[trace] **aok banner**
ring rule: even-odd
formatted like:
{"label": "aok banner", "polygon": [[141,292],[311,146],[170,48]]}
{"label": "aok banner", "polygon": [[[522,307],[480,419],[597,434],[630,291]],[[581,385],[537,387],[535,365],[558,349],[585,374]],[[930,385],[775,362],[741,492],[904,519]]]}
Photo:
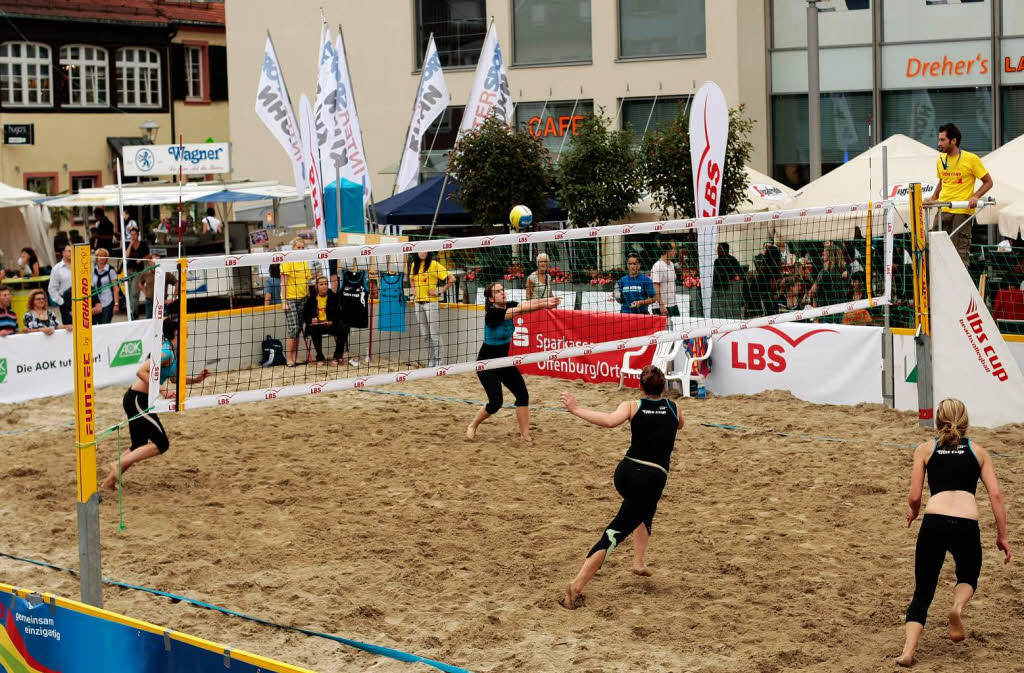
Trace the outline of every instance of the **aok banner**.
{"label": "aok banner", "polygon": [[[665,329],[665,317],[659,316],[624,314],[608,312],[553,310],[527,313],[515,317],[510,355],[518,355],[563,348],[585,346],[596,343],[620,340],[653,334]],[[568,379],[578,379],[592,383],[618,383],[623,361],[623,351],[615,351],[572,358],[551,360],[519,366],[522,373]],[[639,369],[651,363],[655,347],[651,346],[647,352],[630,359],[630,368]],[[626,377],[626,384],[634,388],[639,386],[638,376]]]}
{"label": "aok banner", "polygon": [[187,175],[223,174],[231,172],[230,143],[187,143],[168,145],[147,145],[125,146],[123,150],[125,176],[145,176],[176,175],[180,172]]}
{"label": "aok banner", "polygon": [[0,670],[16,673],[83,673],[97,671],[117,671],[123,673],[206,671],[229,671],[233,673],[311,673],[306,670],[264,658],[76,602],[48,595],[31,594],[0,583]]}
{"label": "aok banner", "polygon": [[[37,398],[68,394],[74,392],[74,378],[72,366],[73,338],[70,332],[60,330],[51,335],[36,333],[10,336],[0,339],[0,403],[15,403]],[[131,383],[147,354],[144,341],[152,329],[150,320],[136,321],[93,326],[94,383],[97,388],[110,385]]]}
{"label": "aok banner", "polygon": [[800,399],[813,403],[850,405],[882,402],[882,375],[881,327],[856,327],[837,324],[786,323],[728,333],[715,341],[709,387],[716,395],[753,394],[768,390],[787,390]]}

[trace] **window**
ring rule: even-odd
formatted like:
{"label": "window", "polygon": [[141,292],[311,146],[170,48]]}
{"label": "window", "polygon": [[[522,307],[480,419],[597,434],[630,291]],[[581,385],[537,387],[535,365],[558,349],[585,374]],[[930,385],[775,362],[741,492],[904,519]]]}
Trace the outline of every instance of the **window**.
{"label": "window", "polygon": [[[872,94],[868,92],[849,93],[821,93],[821,114],[822,172],[826,173],[868,149],[868,127],[872,106]],[[793,188],[801,187],[809,182],[808,96],[804,95],[777,95],[772,97],[772,141],[775,179]]]}
{"label": "window", "polygon": [[900,132],[932,147],[937,141],[938,129],[941,124],[952,122],[961,130],[963,138],[963,148],[975,153],[984,153],[993,150],[993,136],[991,127],[992,111],[992,96],[990,87],[949,89],[924,89],[884,92],[882,101],[883,131],[886,137]]}
{"label": "window", "polygon": [[60,65],[63,70],[67,89],[67,104],[73,106],[108,106],[108,72],[107,53],[105,49],[86,45],[65,45],[60,49]]}
{"label": "window", "polygon": [[[83,189],[88,189],[100,186],[100,172],[88,172],[76,173],[72,172],[70,175],[71,183],[71,193],[76,194]],[[80,224],[88,222],[91,207],[84,207],[76,207],[72,209],[72,216],[75,223]]]}
{"label": "window", "polygon": [[570,142],[569,138],[576,133],[576,127],[582,119],[583,115],[594,111],[593,100],[579,100],[575,105],[573,101],[525,103],[518,104],[515,109],[516,123],[518,128],[525,128],[532,136],[541,138],[542,142],[552,154],[557,154],[563,146]]}
{"label": "window", "polygon": [[486,0],[416,0],[417,18],[417,41],[416,58],[417,67],[421,66],[430,35],[433,34],[440,61],[443,67],[468,67],[475,66],[487,32]]}
{"label": "window", "polygon": [[160,55],[156,50],[138,47],[118,49],[116,66],[118,99],[118,105],[129,107],[157,107],[161,106]]}
{"label": "window", "polygon": [[883,16],[883,34],[885,42],[935,42],[946,39],[989,38],[991,30],[991,9],[989,0],[960,0],[956,2],[938,2],[934,0],[900,0],[896,2],[882,2]]}
{"label": "window", "polygon": [[537,64],[591,61],[591,0],[517,0],[514,4],[514,63],[519,64]]}
{"label": "window", "polygon": [[57,191],[57,173],[43,173],[35,174],[29,173],[24,176],[25,189],[43,195],[55,195]]}
{"label": "window", "polygon": [[1001,126],[1002,144],[1006,144],[1019,136],[1024,135],[1024,87],[1003,87],[1001,91],[1001,114],[1002,122]]}
{"label": "window", "polygon": [[462,120],[465,106],[449,106],[431,125],[423,134],[422,175],[424,180],[447,171],[448,163],[448,154],[454,146]]}
{"label": "window", "polygon": [[619,54],[621,58],[632,58],[701,55],[706,51],[705,0],[619,0]]}
{"label": "window", "polygon": [[11,106],[52,106],[51,51],[49,47],[41,44],[25,42],[9,42],[0,45],[0,103]]}
{"label": "window", "polygon": [[[870,11],[870,0],[835,0],[828,3],[819,3],[819,45],[826,46],[861,44],[870,44],[872,40],[872,15]],[[776,49],[795,48],[807,48],[807,0],[772,0],[772,47]]]}
{"label": "window", "polygon": [[623,100],[621,112],[623,129],[632,129],[638,141],[644,135],[645,129],[649,132],[653,132],[663,129],[667,124],[676,119],[680,105],[686,105],[689,96],[677,97],[639,98]]}
{"label": "window", "polygon": [[1024,4],[1017,2],[1008,2],[1004,1],[1002,4],[1002,19],[1001,26],[1002,28],[1001,35],[1024,35]]}
{"label": "window", "polygon": [[185,55],[186,95],[186,100],[204,100],[207,98],[204,87],[204,77],[203,48],[199,46],[186,46],[184,51]]}

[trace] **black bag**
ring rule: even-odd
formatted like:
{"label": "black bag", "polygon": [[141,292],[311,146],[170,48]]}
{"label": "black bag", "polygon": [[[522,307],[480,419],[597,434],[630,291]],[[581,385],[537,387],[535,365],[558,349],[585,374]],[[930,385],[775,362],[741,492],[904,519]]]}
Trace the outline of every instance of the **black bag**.
{"label": "black bag", "polygon": [[286,364],[286,360],[282,343],[279,339],[275,339],[268,334],[262,343],[262,358],[260,362],[261,366],[277,366]]}

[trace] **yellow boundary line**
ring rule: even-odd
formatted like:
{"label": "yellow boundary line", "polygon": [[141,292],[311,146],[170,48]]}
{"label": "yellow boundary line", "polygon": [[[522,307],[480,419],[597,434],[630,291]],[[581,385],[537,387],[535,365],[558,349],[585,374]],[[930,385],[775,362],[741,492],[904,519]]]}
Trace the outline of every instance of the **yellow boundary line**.
{"label": "yellow boundary line", "polygon": [[[48,605],[52,601],[54,605],[82,614],[161,636],[166,633],[170,639],[223,655],[228,650],[226,646],[210,641],[102,609],[47,593],[41,593],[44,600]],[[277,673],[316,673],[312,671],[269,659],[243,650],[236,650],[232,648],[229,653],[230,658],[264,668]],[[0,582],[0,592],[5,592],[26,599],[32,593]]]}
{"label": "yellow boundary line", "polygon": [[[916,329],[906,328],[891,328],[891,332],[895,335],[910,336],[914,336],[916,332]],[[1010,342],[1024,343],[1024,335],[1000,334],[1005,341]]]}
{"label": "yellow boundary line", "polygon": [[274,305],[262,305],[233,309],[225,309],[221,310],[188,314],[188,320],[194,320],[213,319],[218,318],[235,317],[285,309],[282,303]]}

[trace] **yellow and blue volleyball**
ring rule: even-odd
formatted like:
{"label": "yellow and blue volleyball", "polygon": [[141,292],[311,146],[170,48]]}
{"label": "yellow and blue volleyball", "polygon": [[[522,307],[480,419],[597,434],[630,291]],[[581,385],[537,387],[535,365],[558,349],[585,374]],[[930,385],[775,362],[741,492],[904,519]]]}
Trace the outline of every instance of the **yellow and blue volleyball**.
{"label": "yellow and blue volleyball", "polygon": [[531,225],[533,220],[533,216],[531,210],[524,205],[516,205],[511,211],[509,216],[510,226],[511,230],[516,231],[523,227],[527,227]]}

